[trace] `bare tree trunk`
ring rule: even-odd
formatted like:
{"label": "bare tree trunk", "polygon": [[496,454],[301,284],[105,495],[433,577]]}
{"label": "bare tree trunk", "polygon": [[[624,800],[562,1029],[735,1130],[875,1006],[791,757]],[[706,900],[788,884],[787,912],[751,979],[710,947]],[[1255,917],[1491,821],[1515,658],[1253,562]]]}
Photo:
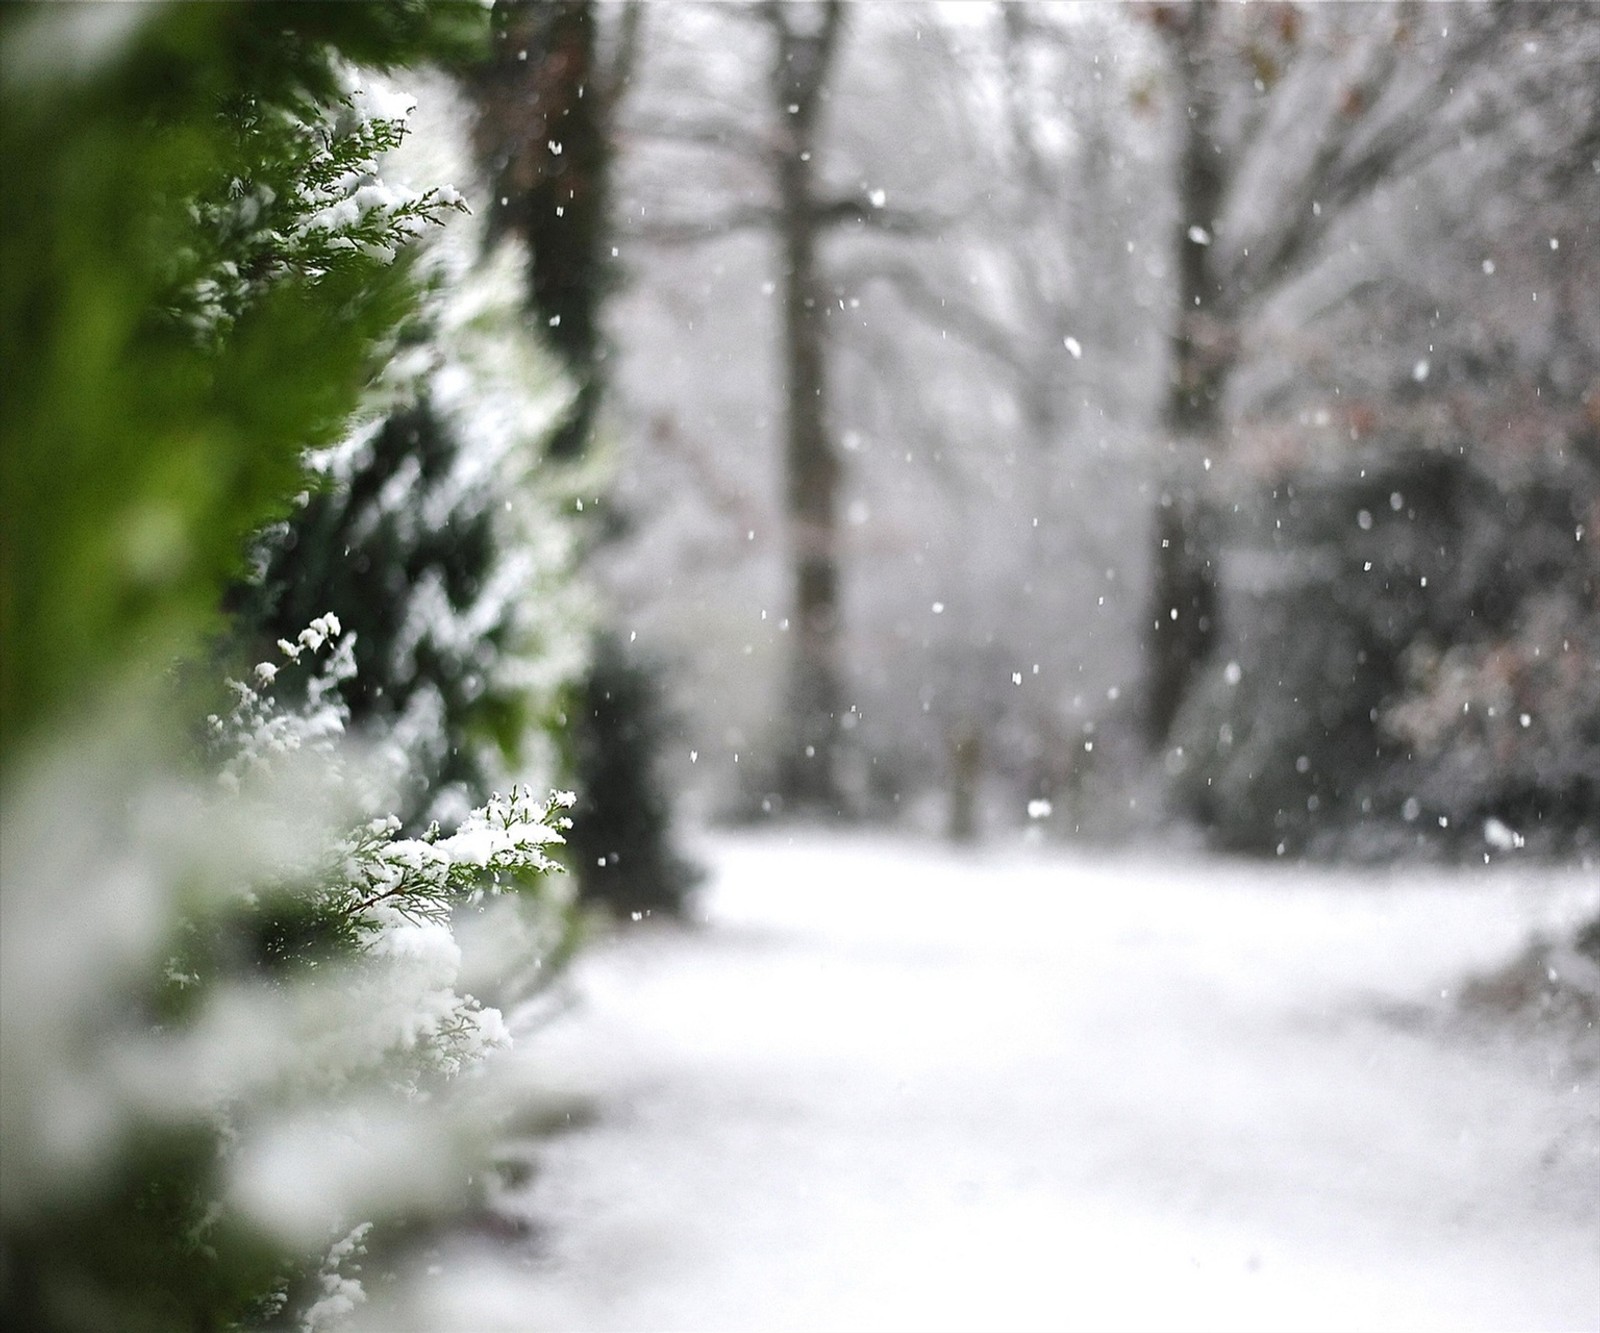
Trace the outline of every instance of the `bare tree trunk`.
{"label": "bare tree trunk", "polygon": [[983,760],[982,734],[977,724],[969,720],[960,726],[950,740],[949,806],[947,820],[946,837],[954,843],[971,843],[977,840],[980,830],[979,801]]}
{"label": "bare tree trunk", "polygon": [[637,2],[623,6],[615,52],[604,60],[598,48],[599,17],[593,0],[495,0],[491,59],[476,75],[476,148],[492,177],[491,234],[516,233],[528,243],[528,307],[578,389],[573,406],[550,442],[550,454],[563,458],[579,458],[587,448],[603,392],[599,313],[607,282],[608,191],[612,154],[610,117],[628,74],[640,12]]}
{"label": "bare tree trunk", "polygon": [[1206,3],[1170,9],[1161,27],[1173,50],[1184,126],[1180,147],[1175,246],[1179,280],[1178,301],[1162,418],[1170,452],[1153,524],[1154,561],[1146,623],[1145,735],[1152,749],[1162,747],[1199,667],[1218,632],[1218,575],[1215,537],[1206,521],[1201,460],[1220,456],[1223,446],[1222,396],[1237,355],[1238,338],[1213,261],[1212,237],[1227,185],[1225,157],[1218,151],[1216,89],[1210,85],[1204,48],[1212,12]]}
{"label": "bare tree trunk", "polygon": [[817,243],[824,224],[813,178],[818,114],[843,15],[837,0],[814,6],[769,3],[763,11],[776,37],[772,92],[782,133],[775,161],[779,214],[777,221],[783,268],[783,357],[786,401],[785,462],[786,501],[793,576],[792,652],[786,698],[788,734],[778,772],[780,795],[792,806],[830,814],[843,812],[837,757],[841,703],[837,501],[842,469],[827,421],[825,294],[818,270]]}
{"label": "bare tree trunk", "polygon": [[[1154,527],[1157,544],[1147,620],[1146,738],[1154,748],[1164,744],[1200,664],[1219,635],[1217,541],[1206,520],[1201,460],[1225,451],[1223,396],[1239,355],[1239,331],[1247,316],[1314,263],[1334,219],[1459,142],[1472,122],[1446,110],[1474,104],[1455,93],[1475,68],[1484,68],[1525,10],[1536,15],[1550,7],[1464,7],[1448,29],[1453,36],[1425,65],[1407,57],[1415,15],[1404,4],[1389,11],[1393,27],[1355,45],[1348,59],[1336,30],[1318,47],[1306,48],[1301,10],[1289,5],[1256,10],[1268,23],[1241,27],[1245,7],[1188,0],[1154,5],[1146,12],[1169,49],[1183,123],[1178,166],[1178,313],[1172,342],[1170,380],[1162,417],[1172,457]],[[1223,84],[1251,51],[1287,66],[1301,59],[1322,65],[1329,97],[1303,105],[1319,130],[1309,151],[1290,168],[1275,197],[1262,200],[1223,256],[1210,242],[1242,163],[1269,149],[1274,119],[1259,113],[1224,134],[1218,107]]]}
{"label": "bare tree trunk", "polygon": [[[632,72],[644,10],[639,0],[609,10],[592,0],[495,0],[490,59],[470,74],[476,103],[475,148],[493,181],[490,236],[515,235],[527,246],[526,309],[536,331],[555,352],[576,389],[573,403],[551,437],[547,452],[563,462],[581,459],[589,449],[607,385],[601,317],[610,282],[610,183],[615,154],[614,118]],[[602,630],[594,640],[589,668],[571,713],[569,740],[578,799],[568,840],[581,898],[624,918],[646,911],[679,912],[697,874],[672,846],[670,803],[656,769],[664,733],[658,667],[630,655],[619,634]],[[589,530],[607,535],[592,509]]]}

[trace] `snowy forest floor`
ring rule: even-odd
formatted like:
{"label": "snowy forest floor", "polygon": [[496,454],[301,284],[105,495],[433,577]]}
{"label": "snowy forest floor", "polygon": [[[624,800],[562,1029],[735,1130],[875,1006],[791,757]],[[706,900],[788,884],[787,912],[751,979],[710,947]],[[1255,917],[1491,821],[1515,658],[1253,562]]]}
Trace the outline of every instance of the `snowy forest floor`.
{"label": "snowy forest floor", "polygon": [[1024,848],[961,851],[867,836],[768,833],[715,836],[700,851],[712,871],[693,929],[645,926],[601,943],[577,964],[573,1007],[526,1043],[550,1096],[542,1118],[571,1128],[529,1145],[537,1168],[507,1203],[532,1219],[512,1304],[520,1326],[571,1329],[1337,1329],[1600,1328],[1600,1050],[1594,1030],[1462,1017],[1453,996],[1467,976],[1505,965],[1536,932],[1570,927],[1600,896],[1592,881],[1540,869],[1323,871],[1174,856],[1164,861]]}

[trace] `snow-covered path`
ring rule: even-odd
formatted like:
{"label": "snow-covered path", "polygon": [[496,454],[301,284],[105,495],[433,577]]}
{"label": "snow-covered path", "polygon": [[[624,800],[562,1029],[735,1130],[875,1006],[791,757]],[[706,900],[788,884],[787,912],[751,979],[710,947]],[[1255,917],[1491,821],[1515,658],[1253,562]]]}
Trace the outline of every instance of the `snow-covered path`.
{"label": "snow-covered path", "polygon": [[1509,958],[1532,925],[1572,921],[1600,888],[1556,876],[1323,874],[1224,864],[1089,860],[1027,851],[966,853],[883,840],[771,834],[714,839],[700,931],[638,930],[596,949],[578,966],[579,1005],[533,1040],[545,1082],[595,1116],[540,1146],[540,1169],[523,1202],[541,1225],[523,1310],[534,1325],[565,1329],[1600,1328],[1600,1083],[1547,1048],[1441,1029],[1439,996],[1469,970]]}

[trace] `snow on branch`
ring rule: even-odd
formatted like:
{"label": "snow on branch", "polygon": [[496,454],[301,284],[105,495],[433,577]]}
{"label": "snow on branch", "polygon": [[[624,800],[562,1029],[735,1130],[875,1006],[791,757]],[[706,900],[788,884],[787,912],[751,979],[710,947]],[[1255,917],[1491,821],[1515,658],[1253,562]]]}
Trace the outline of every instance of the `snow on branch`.
{"label": "snow on branch", "polygon": [[240,132],[251,137],[254,158],[190,203],[197,247],[179,257],[174,292],[167,303],[170,316],[212,345],[225,336],[244,312],[269,289],[289,279],[316,284],[332,274],[392,264],[407,246],[453,213],[468,211],[462,196],[449,185],[414,191],[387,184],[379,173],[380,159],[403,141],[411,103],[403,97],[364,90],[355,71],[345,73],[349,91],[334,107],[299,110],[248,104],[236,111]]}

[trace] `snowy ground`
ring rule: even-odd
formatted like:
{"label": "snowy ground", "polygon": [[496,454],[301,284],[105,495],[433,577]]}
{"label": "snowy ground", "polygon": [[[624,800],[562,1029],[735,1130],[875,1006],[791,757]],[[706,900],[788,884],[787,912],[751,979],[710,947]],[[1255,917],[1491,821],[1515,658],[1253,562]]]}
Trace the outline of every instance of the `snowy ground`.
{"label": "snowy ground", "polygon": [[1447,1021],[1444,995],[1471,971],[1509,959],[1535,928],[1573,921],[1600,896],[1600,885],[1548,874],[1323,873],[1204,861],[1091,860],[1023,849],[966,853],[877,839],[771,834],[716,838],[704,851],[714,870],[697,931],[642,929],[599,947],[578,965],[579,1005],[531,1041],[557,1104],[577,1109],[572,1129],[541,1145],[539,1173],[519,1202],[539,1221],[513,1323],[563,1329],[1339,1329],[1600,1328],[1600,1070],[1535,1034],[1520,1043]]}

